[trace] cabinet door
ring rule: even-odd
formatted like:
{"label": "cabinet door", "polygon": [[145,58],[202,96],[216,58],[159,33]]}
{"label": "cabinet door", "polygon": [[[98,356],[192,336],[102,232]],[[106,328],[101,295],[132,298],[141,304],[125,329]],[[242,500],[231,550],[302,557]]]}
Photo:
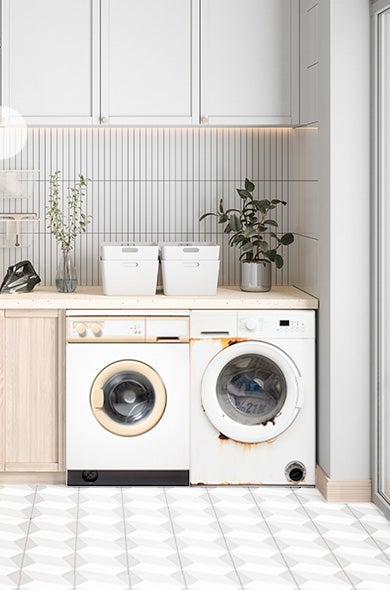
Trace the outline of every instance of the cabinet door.
{"label": "cabinet door", "polygon": [[98,26],[99,22],[99,0],[2,0],[2,18],[3,52],[2,58],[3,74],[2,104],[14,109],[23,116],[28,124],[45,125],[64,125],[69,124],[84,125],[98,122],[99,106],[96,101],[99,95],[98,63],[99,51]]}
{"label": "cabinet door", "polygon": [[302,125],[314,123],[318,121],[318,71],[319,67],[318,58],[318,0],[301,0],[300,5],[300,124]]}
{"label": "cabinet door", "polygon": [[290,125],[297,119],[298,95],[298,4],[296,0],[201,0],[201,122],[205,124],[242,125]]}
{"label": "cabinet door", "polygon": [[198,123],[198,17],[199,9],[198,0],[102,0],[102,53],[101,122],[109,124],[162,125]]}
{"label": "cabinet door", "polygon": [[63,424],[62,347],[62,321],[57,310],[24,311],[20,310],[10,310],[5,312],[5,332],[4,341],[5,373],[3,387],[5,402],[5,471],[12,472],[18,471],[28,472],[37,471],[46,472],[63,470]]}

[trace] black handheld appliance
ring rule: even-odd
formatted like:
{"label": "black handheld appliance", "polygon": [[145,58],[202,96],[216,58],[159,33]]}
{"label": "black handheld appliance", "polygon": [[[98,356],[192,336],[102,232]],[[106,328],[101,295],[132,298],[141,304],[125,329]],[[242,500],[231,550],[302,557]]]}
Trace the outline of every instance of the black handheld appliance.
{"label": "black handheld appliance", "polygon": [[29,260],[25,260],[9,266],[0,288],[0,293],[15,293],[28,292],[32,291],[36,284],[40,283],[41,279],[36,272],[32,264]]}

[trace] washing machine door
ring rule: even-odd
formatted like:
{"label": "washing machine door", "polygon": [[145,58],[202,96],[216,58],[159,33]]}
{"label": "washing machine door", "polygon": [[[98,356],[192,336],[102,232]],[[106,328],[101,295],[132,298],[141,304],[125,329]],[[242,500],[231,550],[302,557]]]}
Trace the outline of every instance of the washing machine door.
{"label": "washing machine door", "polygon": [[302,404],[302,393],[300,373],[291,358],[279,348],[271,344],[258,341],[249,341],[231,345],[220,352],[213,358],[207,367],[202,380],[202,403],[207,416],[216,429],[228,438],[245,443],[256,443],[273,439],[282,433],[294,422]]}
{"label": "washing machine door", "polygon": [[165,386],[161,378],[153,368],[143,362],[132,360],[119,360],[105,367],[96,377],[91,387],[90,400],[92,412],[99,423],[107,430],[116,435],[125,436],[136,436],[145,433],[153,428],[160,420],[164,413],[167,399]]}

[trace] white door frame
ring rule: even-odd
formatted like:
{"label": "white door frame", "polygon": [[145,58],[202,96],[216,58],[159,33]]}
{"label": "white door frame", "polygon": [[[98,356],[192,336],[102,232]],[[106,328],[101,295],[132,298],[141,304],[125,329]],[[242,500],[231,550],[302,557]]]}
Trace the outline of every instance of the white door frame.
{"label": "white door frame", "polygon": [[381,164],[381,109],[382,105],[380,68],[381,64],[380,30],[381,24],[381,15],[390,9],[390,0],[378,0],[371,5],[371,32],[372,42],[371,46],[372,66],[371,84],[372,116],[372,154],[371,158],[372,178],[371,182],[372,190],[372,254],[371,258],[373,262],[371,288],[372,311],[371,320],[372,355],[371,360],[372,373],[371,380],[372,387],[371,444],[372,498],[374,503],[390,518],[390,503],[380,489],[381,482],[380,475],[382,455],[381,434],[384,423],[382,412],[382,400],[381,375],[383,363],[381,362],[382,348],[382,333],[381,326],[383,302],[383,291],[382,252],[383,248],[382,205],[383,198],[381,176],[382,169]]}

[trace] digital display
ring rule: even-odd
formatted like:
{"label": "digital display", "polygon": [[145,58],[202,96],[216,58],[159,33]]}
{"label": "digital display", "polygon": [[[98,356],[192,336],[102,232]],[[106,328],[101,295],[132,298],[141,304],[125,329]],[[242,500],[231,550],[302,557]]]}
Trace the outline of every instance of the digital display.
{"label": "digital display", "polygon": [[280,320],[279,323],[280,326],[288,326],[290,325],[290,321],[288,320]]}

